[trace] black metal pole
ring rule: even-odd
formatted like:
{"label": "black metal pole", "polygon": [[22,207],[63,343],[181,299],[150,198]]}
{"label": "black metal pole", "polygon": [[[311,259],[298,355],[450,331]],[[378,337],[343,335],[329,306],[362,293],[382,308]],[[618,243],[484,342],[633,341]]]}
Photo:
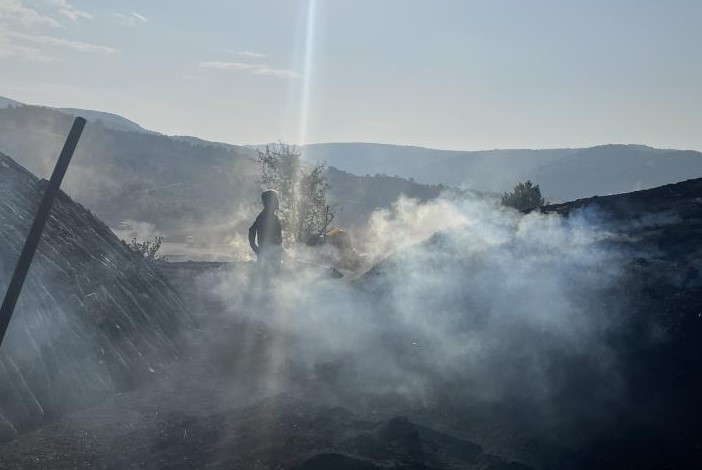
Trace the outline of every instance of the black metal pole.
{"label": "black metal pole", "polygon": [[86,122],[85,118],[77,117],[74,121],[71,129],[53,172],[23,248],[7,290],[4,300],[0,309],[0,346],[1,346],[17,301],[23,286],[25,279],[30,267],[44,228],[49,216],[51,208],[76,147]]}

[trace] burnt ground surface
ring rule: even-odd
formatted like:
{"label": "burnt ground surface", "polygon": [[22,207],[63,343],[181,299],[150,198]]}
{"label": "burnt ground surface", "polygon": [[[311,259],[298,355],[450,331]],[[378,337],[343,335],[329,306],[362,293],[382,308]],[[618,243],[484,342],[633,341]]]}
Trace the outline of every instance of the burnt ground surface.
{"label": "burnt ground surface", "polygon": [[[60,191],[54,204],[0,351],[0,440],[22,433],[70,410],[84,408],[87,403],[98,403],[115,392],[130,389],[168,366],[181,352],[180,331],[193,320],[177,292],[172,289],[157,269],[127,247],[95,215]],[[46,186],[46,180],[40,180],[7,156],[0,153],[0,292],[5,292]]]}
{"label": "burnt ground surface", "polygon": [[612,414],[608,431],[593,439],[578,460],[593,468],[630,468],[685,469],[702,468],[702,313],[702,178],[631,193],[586,199],[544,207],[543,212],[555,212],[567,217],[575,211],[589,208],[609,221],[611,231],[623,234],[618,246],[629,249],[628,280],[613,293],[629,303],[623,327],[609,340],[616,349],[624,366],[622,372],[629,391],[626,404]]}
{"label": "burnt ground surface", "polygon": [[118,395],[99,406],[68,415],[56,422],[0,445],[0,468],[25,469],[135,468],[320,469],[453,469],[525,470],[531,468],[487,451],[476,443],[434,430],[411,419],[373,410],[360,414],[324,402],[326,379],[323,375],[302,377],[294,371],[282,371],[279,377],[271,377],[262,366],[270,360],[269,354],[280,335],[262,324],[222,315],[222,305],[202,292],[194,280],[213,271],[246,268],[241,266],[216,263],[174,263],[161,265],[161,269],[175,286],[180,288],[189,308],[202,314],[200,328],[192,333],[190,359],[173,367],[167,374],[136,390]]}
{"label": "burnt ground surface", "polygon": [[[572,406],[582,411],[573,422],[581,447],[567,446],[555,436],[548,440],[530,434],[525,422],[531,410],[509,405],[492,408],[459,406],[449,401],[400,414],[401,404],[377,402],[361,406],[338,407],[327,395],[329,376],[324,373],[308,374],[283,366],[275,375],[262,366],[271,362],[271,351],[285,341],[284,334],[254,320],[224,314],[223,304],[200,289],[197,279],[217,271],[244,269],[242,265],[207,263],[166,263],[159,267],[201,322],[191,333],[191,353],[146,386],[116,396],[98,406],[67,416],[0,445],[0,468],[213,468],[290,469],[467,468],[498,470],[555,469],[702,469],[702,280],[700,269],[702,228],[702,180],[695,180],[631,194],[589,199],[543,208],[566,217],[586,207],[600,220],[608,220],[607,230],[622,235],[612,242],[629,254],[626,264],[627,278],[607,295],[626,300],[628,314],[619,321],[624,325],[607,339],[620,358],[627,394],[623,401],[608,408],[606,416],[595,419],[597,402],[589,401],[587,373],[563,360],[563,398],[560,404],[565,413]],[[584,404],[594,404],[590,417]]]}

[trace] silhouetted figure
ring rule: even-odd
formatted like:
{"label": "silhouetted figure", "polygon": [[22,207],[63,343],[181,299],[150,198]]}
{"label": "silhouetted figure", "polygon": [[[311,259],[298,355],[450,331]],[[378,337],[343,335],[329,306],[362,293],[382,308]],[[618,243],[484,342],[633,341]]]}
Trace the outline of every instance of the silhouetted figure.
{"label": "silhouetted figure", "polygon": [[257,255],[259,262],[270,268],[279,269],[283,254],[282,241],[282,230],[280,221],[276,213],[279,206],[278,192],[274,190],[266,190],[261,196],[264,208],[258,216],[249,230],[249,240],[251,248]]}

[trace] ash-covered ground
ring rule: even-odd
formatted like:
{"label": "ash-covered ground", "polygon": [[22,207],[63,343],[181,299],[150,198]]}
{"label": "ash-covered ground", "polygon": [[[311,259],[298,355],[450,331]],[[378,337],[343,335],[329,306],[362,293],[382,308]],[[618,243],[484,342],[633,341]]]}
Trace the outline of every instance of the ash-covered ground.
{"label": "ash-covered ground", "polygon": [[[187,350],[150,381],[115,394],[100,405],[64,415],[0,444],[0,468],[300,468],[307,469],[442,468],[508,469],[701,468],[701,423],[702,299],[699,253],[702,234],[702,181],[695,180],[652,190],[551,206],[538,213],[518,214],[482,200],[442,201],[424,206],[405,201],[374,220],[374,253],[384,259],[360,277],[338,279],[313,264],[293,262],[277,279],[267,279],[250,263],[160,263],[157,268],[183,300],[196,321],[184,329]],[[443,217],[445,230],[413,244],[412,232],[420,239]]]}
{"label": "ash-covered ground", "polygon": [[[157,380],[135,390],[118,394],[101,405],[65,416],[59,420],[0,445],[0,468],[308,468],[492,468],[517,469],[526,468],[489,452],[476,443],[440,432],[402,416],[396,416],[381,403],[359,407],[353,412],[336,401],[334,361],[313,371],[291,357],[276,357],[283,343],[296,341],[288,331],[251,318],[247,314],[235,315],[218,299],[204,293],[211,277],[251,271],[252,266],[214,263],[161,263],[160,268],[181,292],[191,310],[198,312],[199,328],[191,332],[188,354]],[[322,270],[320,283],[327,274]]]}

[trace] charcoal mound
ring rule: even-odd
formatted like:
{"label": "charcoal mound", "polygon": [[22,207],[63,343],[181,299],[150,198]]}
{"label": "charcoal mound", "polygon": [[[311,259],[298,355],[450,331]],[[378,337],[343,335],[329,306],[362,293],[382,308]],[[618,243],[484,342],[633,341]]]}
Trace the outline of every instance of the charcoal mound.
{"label": "charcoal mound", "polygon": [[[7,438],[65,411],[97,402],[111,393],[129,388],[158,372],[166,362],[178,356],[181,346],[180,331],[194,322],[180,298],[153,266],[123,244],[100,220],[61,191],[56,200],[0,352],[0,438]],[[0,154],[0,292],[4,293],[44,191],[46,181],[41,181],[6,155]]]}

